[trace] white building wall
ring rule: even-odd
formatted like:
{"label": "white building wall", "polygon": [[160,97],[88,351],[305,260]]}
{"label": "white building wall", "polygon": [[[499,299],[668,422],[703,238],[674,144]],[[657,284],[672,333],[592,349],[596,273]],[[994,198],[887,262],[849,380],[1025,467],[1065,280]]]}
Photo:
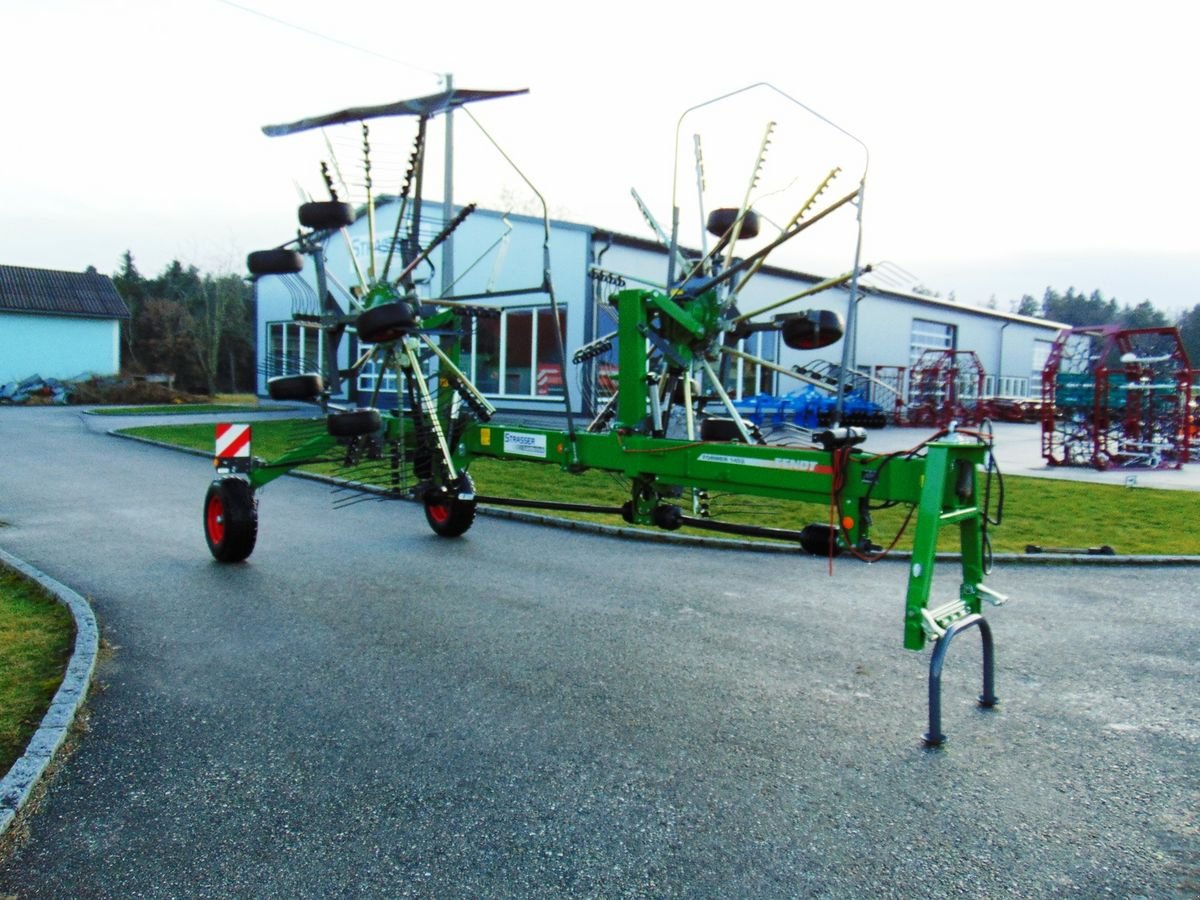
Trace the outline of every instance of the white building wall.
{"label": "white building wall", "polygon": [[[1012,395],[1016,384],[1033,397],[1040,391],[1034,366],[1039,350],[1056,337],[1058,324],[914,295],[868,291],[859,303],[855,363],[861,370],[879,366],[910,367],[914,320],[943,323],[955,329],[955,350],[974,350],[989,377],[989,391]],[[591,265],[625,278],[627,287],[661,288],[667,276],[666,253],[648,246],[633,246],[576,224],[551,223],[550,260],[556,299],[567,317],[565,374],[572,394],[576,394],[577,368],[570,360],[576,348],[615,326],[602,308],[592,304],[593,286],[588,272]],[[474,302],[506,308],[548,305],[549,296],[541,292],[503,296],[498,293],[542,286],[544,226],[539,218],[477,210],[454,232],[456,283],[451,294],[487,294]],[[806,289],[813,283],[798,275],[771,269],[757,273],[739,296],[739,311],[748,314]],[[258,333],[260,361],[265,358],[268,322],[291,321],[293,301],[282,279],[273,276],[258,279]],[[833,288],[764,312],[759,318],[812,309],[831,309],[847,317],[848,288]],[[345,240],[337,233],[325,247],[331,276],[347,288],[358,282]],[[837,364],[842,360],[843,341],[812,351],[795,351],[778,342],[777,362],[786,368],[822,360]],[[375,241],[377,274],[381,274],[400,204],[393,202],[377,208]],[[368,271],[370,242],[365,215],[349,228],[350,245],[364,274]],[[493,394],[504,408],[560,410],[560,398],[505,395]],[[420,297],[441,295],[441,251],[433,255],[436,270],[424,265],[418,271]],[[426,204],[422,241],[427,243],[440,227],[438,204]],[[779,394],[803,388],[802,383],[784,378],[776,383]],[[303,278],[315,285],[314,269],[309,259]],[[349,365],[348,341],[343,341],[341,367]],[[400,268],[398,257],[393,260],[390,277],[394,278]],[[266,394],[265,376],[260,378],[259,393]],[[595,294],[604,295],[611,287],[599,286]],[[344,304],[344,294],[334,288],[334,295]]]}
{"label": "white building wall", "polygon": [[859,304],[859,334],[857,360],[858,366],[911,366],[911,337],[915,320],[942,323],[955,328],[954,350],[974,351],[987,375],[989,392],[1004,395],[1025,394],[1036,396],[1040,390],[1035,374],[1035,341],[1052,342],[1060,329],[1058,324],[933,299],[869,293]]}
{"label": "white building wall", "polygon": [[[549,305],[551,296],[543,290],[545,264],[545,228],[542,219],[477,210],[453,232],[455,280],[451,296],[482,294],[469,302],[508,309]],[[570,361],[572,351],[584,342],[589,284],[586,272],[589,229],[556,222],[550,233],[549,252],[555,299],[566,316],[566,375],[573,390],[576,368]],[[361,216],[347,231],[350,246],[340,233],[332,236],[324,246],[328,274],[347,290],[359,283],[358,270],[370,281],[371,242],[367,217]],[[294,299],[285,278],[267,275],[257,281],[259,358],[265,360],[269,323],[292,321]],[[375,226],[375,280],[382,278],[400,204],[393,202],[377,207]],[[442,295],[442,252],[440,248],[432,256],[433,267],[422,264],[415,270],[420,298]],[[562,408],[560,397],[510,397],[500,394],[504,407],[520,409]],[[441,227],[439,205],[426,203],[422,214],[429,227],[422,229],[422,242],[426,244]],[[307,257],[303,279],[315,293],[315,267],[311,257]],[[404,267],[396,253],[387,272],[392,281]],[[339,366],[349,366],[349,341],[342,340]],[[348,306],[344,291],[331,285],[332,293],[343,307]],[[266,394],[266,372],[259,377],[258,393]],[[305,300],[316,311],[314,298]],[[320,367],[305,365],[305,369],[315,371]]]}
{"label": "white building wall", "polygon": [[[1018,386],[1033,397],[1041,391],[1035,369],[1035,343],[1052,342],[1059,329],[1057,324],[931,298],[867,291],[858,304],[857,338],[853,361],[858,368],[870,370],[877,366],[910,368],[914,320],[943,323],[955,328],[955,349],[975,351],[989,379],[988,388],[995,393],[1012,394]],[[666,279],[666,253],[638,246],[614,245],[606,248],[602,239],[595,244],[596,266],[627,278],[631,287],[639,286],[638,279],[660,288]],[[741,314],[752,313],[807,289],[813,283],[796,275],[767,270],[754,276],[739,296],[738,307]],[[830,309],[847,319],[849,287],[834,287],[765,311],[758,319],[768,319],[780,313],[794,313],[814,309]],[[843,340],[823,348],[809,351],[794,350],[780,343],[777,362],[786,369],[796,365],[810,367],[819,362],[840,364],[843,353]],[[804,388],[802,383],[784,377],[779,383],[778,393]]]}
{"label": "white building wall", "polygon": [[120,372],[120,333],[118,320],[0,313],[0,383],[16,382],[36,374],[44,378],[68,379],[80,375],[111,375]]}

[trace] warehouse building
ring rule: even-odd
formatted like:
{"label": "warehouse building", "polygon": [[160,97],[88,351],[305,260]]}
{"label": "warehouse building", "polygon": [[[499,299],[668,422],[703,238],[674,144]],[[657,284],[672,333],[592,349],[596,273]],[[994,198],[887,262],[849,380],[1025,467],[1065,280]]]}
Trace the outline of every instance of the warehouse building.
{"label": "warehouse building", "polygon": [[[477,318],[467,344],[465,370],[499,409],[515,411],[561,411],[564,378],[570,383],[574,411],[586,414],[612,371],[604,357],[573,363],[575,351],[616,330],[615,311],[605,300],[615,288],[660,285],[666,274],[666,254],[658,243],[575,223],[551,220],[548,230],[542,218],[478,209],[454,232],[452,273],[447,273],[441,248],[416,273],[422,296],[464,296],[499,309],[499,315]],[[925,351],[972,351],[985,373],[981,390],[989,396],[1021,398],[1040,396],[1040,373],[1062,324],[874,286],[868,274],[860,285],[853,369],[875,377],[881,404],[890,406],[888,384],[896,397],[905,397],[913,368]],[[319,369],[325,334],[306,325],[319,311],[312,257],[298,276],[265,276],[257,282],[259,393],[265,396],[267,377]],[[400,266],[393,248],[399,202],[382,197],[376,206],[373,227],[363,215],[345,233],[329,236],[321,245],[331,277],[330,294],[345,309],[360,277],[394,277]],[[768,368],[739,357],[729,371],[727,387],[736,399],[758,394],[782,394],[806,386],[778,370],[826,371],[842,359],[843,341],[813,352],[785,347],[776,331],[760,331],[745,338],[740,348],[775,365]],[[739,296],[739,310],[749,313],[818,284],[823,277],[765,265]],[[849,289],[835,286],[777,311],[829,308],[845,317],[848,310]],[[365,368],[350,389],[359,394],[379,389],[384,406],[397,387]],[[556,301],[566,343],[565,367],[558,351],[552,300]],[[352,334],[339,350],[342,367],[358,355]],[[425,217],[437,217],[436,204],[426,204]],[[544,276],[549,261],[553,298]],[[431,237],[441,225],[435,221],[428,230]]]}

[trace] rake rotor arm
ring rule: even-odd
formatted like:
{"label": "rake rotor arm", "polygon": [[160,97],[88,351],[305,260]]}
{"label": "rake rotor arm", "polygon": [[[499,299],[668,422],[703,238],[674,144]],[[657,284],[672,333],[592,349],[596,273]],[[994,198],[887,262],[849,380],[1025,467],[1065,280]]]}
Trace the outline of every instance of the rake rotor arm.
{"label": "rake rotor arm", "polygon": [[423,163],[424,141],[424,129],[419,127],[399,196],[399,207],[391,241],[381,277],[386,280],[390,269],[396,245],[398,244],[405,213],[407,209],[412,190],[414,180],[418,167]]}
{"label": "rake rotor arm", "polygon": [[[773,302],[756,310],[738,316],[732,320],[733,326],[748,321],[754,317],[778,308],[794,301],[818,294],[828,289],[846,284],[854,277],[854,272],[852,271],[825,280],[804,290]],[[863,269],[864,274],[870,271],[870,265]]]}
{"label": "rake rotor arm", "polygon": [[373,283],[376,277],[375,256],[375,233],[375,203],[371,170],[371,162],[369,132],[369,126],[363,121],[362,126],[362,146],[367,208],[367,219],[369,250],[368,261],[368,275]]}
{"label": "rake rotor arm", "polygon": [[856,189],[831,204],[812,218],[798,224],[793,228],[786,231],[768,245],[694,288],[696,293],[704,293],[731,279],[737,274],[748,269],[761,259],[763,259],[777,248],[843,206],[855,200],[860,195],[860,189]]}
{"label": "rake rotor arm", "polygon": [[728,247],[731,252],[733,246],[739,235],[742,228],[742,224],[749,211],[748,207],[743,207],[738,210],[738,214],[732,223],[718,239],[716,244],[700,259],[691,266],[683,280],[686,281],[705,269],[710,262],[715,259]]}
{"label": "rake rotor arm", "polygon": [[[795,227],[813,207],[818,199],[841,172],[841,167],[834,167],[817,187],[803,206],[793,216],[784,228],[785,232]],[[747,272],[734,289],[734,294],[739,293],[743,290],[747,283],[761,268],[765,261],[765,257],[757,261]]]}
{"label": "rake rotor arm", "polygon": [[727,355],[761,366],[779,374],[795,379],[803,383],[824,386],[821,382],[798,373],[794,370],[779,365],[762,358],[728,346],[721,346],[720,352]]}
{"label": "rake rotor arm", "polygon": [[476,204],[472,203],[462,209],[417,256],[406,265],[404,269],[395,279],[394,284],[400,284],[423,262],[428,259],[433,250],[443,243],[476,208]]}
{"label": "rake rotor arm", "polygon": [[[663,247],[669,249],[671,245],[670,238],[663,230],[635,188],[631,188],[631,194],[637,205],[643,217]],[[687,263],[677,246],[675,250],[677,264],[682,267]]]}
{"label": "rake rotor arm", "polygon": [[773,120],[767,124],[747,189],[739,210],[739,214],[730,230],[725,266],[729,266],[733,263],[734,246],[740,235],[742,224],[750,206],[750,196],[758,182],[772,134],[776,125]]}
{"label": "rake rotor arm", "polygon": [[444,369],[451,374],[459,389],[469,394],[484,414],[489,417],[495,413],[495,408],[474,385],[448,355],[439,348],[435,342],[425,335],[420,335],[421,339],[430,350],[436,355]]}

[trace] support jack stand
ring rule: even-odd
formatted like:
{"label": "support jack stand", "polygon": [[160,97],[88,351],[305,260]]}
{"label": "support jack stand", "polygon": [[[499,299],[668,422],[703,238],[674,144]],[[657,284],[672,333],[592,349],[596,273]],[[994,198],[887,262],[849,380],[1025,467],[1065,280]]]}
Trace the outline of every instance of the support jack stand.
{"label": "support jack stand", "polygon": [[979,706],[986,709],[994,708],[999,702],[994,691],[994,658],[993,641],[990,627],[981,614],[971,614],[951,623],[936,643],[930,660],[929,693],[929,730],[922,737],[926,748],[933,749],[942,746],[946,739],[941,730],[941,675],[949,645],[955,635],[977,625],[981,634],[982,644],[983,691],[978,700]]}

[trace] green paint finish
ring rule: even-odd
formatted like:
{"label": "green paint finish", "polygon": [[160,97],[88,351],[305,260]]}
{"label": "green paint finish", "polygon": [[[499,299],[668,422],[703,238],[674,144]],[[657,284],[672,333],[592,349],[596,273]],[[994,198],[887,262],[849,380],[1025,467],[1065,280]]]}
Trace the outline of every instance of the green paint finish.
{"label": "green paint finish", "polygon": [[[987,456],[986,444],[955,434],[924,447],[924,455],[874,455],[855,449],[834,450],[741,443],[700,442],[661,437],[661,423],[652,423],[650,387],[662,370],[650,373],[648,359],[655,352],[668,373],[689,377],[694,363],[717,359],[724,326],[722,305],[716,293],[668,295],[634,288],[615,293],[610,300],[618,310],[619,374],[615,420],[611,429],[592,433],[471,421],[463,427],[450,422],[455,394],[465,383],[458,369],[460,341],[453,311],[437,312],[424,323],[441,331],[437,400],[428,408],[436,412],[440,433],[450,436],[449,467],[431,464],[419,477],[438,486],[478,458],[543,463],[574,474],[591,468],[621,474],[632,482],[627,518],[638,523],[678,528],[678,504],[694,490],[825,504],[839,519],[839,541],[863,552],[871,547],[870,507],[889,502],[915,506],[914,546],[904,613],[904,645],[916,650],[958,615],[979,611],[983,568],[983,518],[977,494],[978,471]],[[383,415],[384,452],[400,457],[441,460],[441,449],[428,444],[432,428],[418,426],[411,412]],[[936,553],[943,528],[957,527],[962,579],[956,598],[930,611]],[[269,464],[256,464],[249,475],[257,489],[293,467],[328,455],[339,444],[334,438],[321,434]],[[409,376],[393,353],[387,357],[400,379]],[[372,302],[385,302],[381,292]]]}
{"label": "green paint finish", "polygon": [[314,437],[269,462],[265,462],[255,459],[247,476],[251,485],[256,490],[284,475],[296,467],[318,461],[323,461],[336,444],[336,438],[323,433]]}
{"label": "green paint finish", "polygon": [[904,642],[905,648],[920,650],[927,639],[925,612],[929,607],[939,535],[942,528],[957,524],[959,531],[959,550],[962,555],[961,567],[962,581],[959,592],[962,609],[954,615],[981,611],[977,587],[983,582],[983,513],[980,509],[977,486],[979,469],[986,457],[986,446],[979,443],[956,443],[947,441],[930,443],[925,460],[925,471],[917,509],[916,526],[906,601]]}

